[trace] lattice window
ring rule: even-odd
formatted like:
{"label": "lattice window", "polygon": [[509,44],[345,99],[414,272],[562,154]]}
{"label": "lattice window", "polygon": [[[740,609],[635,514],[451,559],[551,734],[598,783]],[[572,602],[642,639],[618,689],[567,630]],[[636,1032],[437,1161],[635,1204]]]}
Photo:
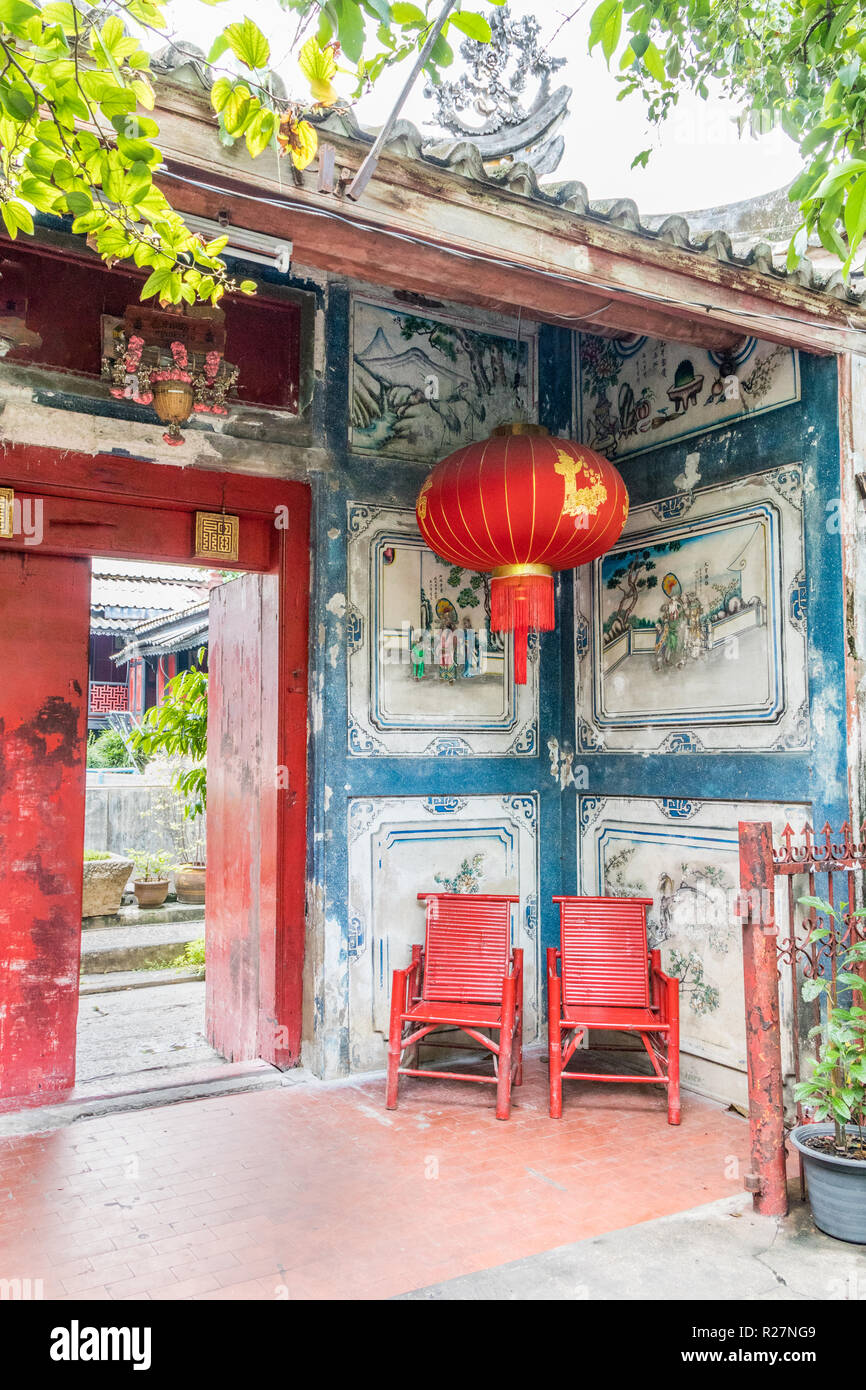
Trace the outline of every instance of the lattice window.
{"label": "lattice window", "polygon": [[105,714],[111,711],[128,711],[129,707],[128,689],[126,683],[90,683],[90,713],[95,714]]}

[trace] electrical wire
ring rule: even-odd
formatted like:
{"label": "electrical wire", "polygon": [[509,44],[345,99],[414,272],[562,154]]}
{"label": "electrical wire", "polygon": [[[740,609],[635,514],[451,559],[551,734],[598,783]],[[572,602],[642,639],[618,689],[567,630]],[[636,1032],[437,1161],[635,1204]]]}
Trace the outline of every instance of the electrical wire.
{"label": "electrical wire", "polygon": [[[380,234],[408,244],[441,251],[458,258],[477,263],[498,265],[505,269],[522,270],[571,287],[582,285],[619,297],[624,293],[665,306],[698,310],[710,315],[721,314],[728,318],[727,312],[711,304],[665,296],[649,290],[628,290],[593,278],[571,277],[532,264],[495,255],[477,253],[441,244],[429,239],[351,217],[345,213],[244,191],[233,190],[182,175],[163,165],[170,178],[194,187],[223,196],[239,196],[251,202],[289,212],[297,212],[338,222],[361,230]],[[832,333],[838,332],[840,325],[817,323],[781,313],[770,315],[744,309],[738,309],[732,312],[738,318],[747,318],[764,324],[791,323],[803,328]],[[557,315],[561,320],[579,324],[604,311],[600,309],[586,315]],[[847,331],[863,336],[866,352],[866,330],[857,327],[846,318]]]}

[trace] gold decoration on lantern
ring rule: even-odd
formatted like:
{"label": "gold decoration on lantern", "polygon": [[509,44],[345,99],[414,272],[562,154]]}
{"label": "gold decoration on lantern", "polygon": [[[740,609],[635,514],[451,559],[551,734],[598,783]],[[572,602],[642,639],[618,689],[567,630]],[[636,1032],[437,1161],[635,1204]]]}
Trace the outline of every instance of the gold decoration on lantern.
{"label": "gold decoration on lantern", "polygon": [[[558,450],[558,460],[554,466],[554,471],[565,479],[565,497],[563,505],[563,513],[568,516],[595,515],[599,507],[607,498],[607,490],[602,481],[599,473],[587,467],[582,459],[577,459],[562,450]],[[586,476],[590,486],[578,489],[577,477],[582,474]]]}

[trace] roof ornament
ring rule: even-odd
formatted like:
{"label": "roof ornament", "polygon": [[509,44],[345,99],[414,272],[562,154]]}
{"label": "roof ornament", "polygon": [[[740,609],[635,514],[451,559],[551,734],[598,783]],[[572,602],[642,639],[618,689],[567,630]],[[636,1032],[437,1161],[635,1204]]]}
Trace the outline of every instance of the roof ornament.
{"label": "roof ornament", "polygon": [[559,166],[564,150],[564,139],[555,134],[567,114],[572,89],[565,85],[551,92],[551,75],[565,65],[566,59],[553,57],[539,44],[540,24],[531,16],[513,19],[507,4],[491,15],[492,40],[486,44],[467,38],[459,48],[468,68],[457,80],[427,85],[424,94],[435,102],[435,123],[460,139],[473,141],[485,162],[524,161],[539,174],[550,174]]}

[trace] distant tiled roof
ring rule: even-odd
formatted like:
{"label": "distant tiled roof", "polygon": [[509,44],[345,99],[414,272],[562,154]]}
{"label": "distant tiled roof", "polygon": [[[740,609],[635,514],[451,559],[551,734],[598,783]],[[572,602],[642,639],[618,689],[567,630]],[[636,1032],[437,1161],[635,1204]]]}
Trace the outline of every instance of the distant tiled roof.
{"label": "distant tiled roof", "polygon": [[207,642],[209,617],[209,601],[205,599],[182,611],[145,619],[130,628],[128,645],[113,658],[118,664],[127,661],[134,656],[150,656],[188,650],[202,645]]}
{"label": "distant tiled roof", "polygon": [[202,602],[208,591],[207,572],[187,567],[98,559],[93,562],[91,590],[91,632],[130,634],[140,621],[174,615]]}
{"label": "distant tiled roof", "polygon": [[182,566],[136,561],[125,561],[114,559],[94,558],[92,565],[93,578],[110,578],[139,579],[149,582],[183,583],[188,585],[207,586],[207,571],[193,566]]}

